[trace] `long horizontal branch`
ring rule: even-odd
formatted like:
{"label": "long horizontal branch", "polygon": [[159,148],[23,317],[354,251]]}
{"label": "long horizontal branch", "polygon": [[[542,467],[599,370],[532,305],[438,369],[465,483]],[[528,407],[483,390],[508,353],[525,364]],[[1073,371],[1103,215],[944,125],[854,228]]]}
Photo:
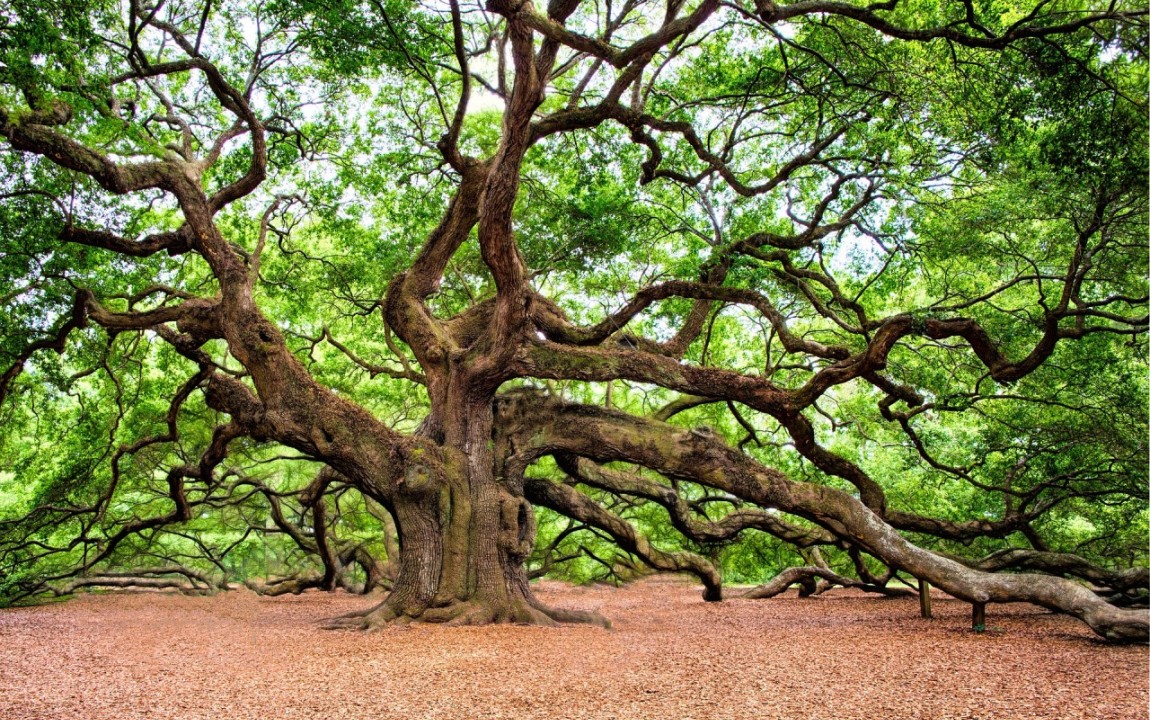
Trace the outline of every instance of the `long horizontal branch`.
{"label": "long horizontal branch", "polygon": [[[945,319],[924,318],[904,313],[878,323],[865,349],[817,371],[803,386],[793,389],[782,388],[765,378],[720,369],[695,366],[639,350],[591,348],[526,338],[517,357],[521,374],[538,378],[600,381],[623,379],[648,383],[694,395],[735,400],[776,417],[792,415],[816,402],[829,388],[883,371],[890,353],[898,341],[912,335],[937,340],[961,337],[986,367],[992,379],[1007,384],[1030,374],[1052,355],[1059,340],[1082,336],[1082,328],[1059,326],[1060,314],[1053,312],[1045,319],[1042,336],[1026,356],[1016,363],[1007,357],[976,319],[964,318]],[[701,295],[708,293],[760,303],[755,294],[716,288],[704,288],[688,283],[666,283],[633,300],[620,314],[626,316],[654,296],[679,292]],[[573,333],[575,340],[596,338],[608,330],[604,327],[582,333],[556,325],[557,334]],[[841,349],[819,345],[830,356],[841,355]]]}
{"label": "long horizontal branch", "polygon": [[800,566],[785,569],[766,583],[748,590],[737,597],[748,599],[765,599],[774,597],[784,592],[792,585],[816,578],[821,578],[835,585],[859,589],[892,597],[914,595],[913,591],[907,588],[892,588],[876,585],[844,576],[828,568],[813,566]]}
{"label": "long horizontal branch", "polygon": [[56,102],[50,111],[14,113],[0,106],[0,135],[6,138],[13,148],[43,156],[62,167],[79,172],[92,178],[105,189],[119,195],[135,191],[154,188],[170,190],[175,186],[174,169],[171,163],[164,161],[152,161],[123,164],[116,163],[106,156],[68,137],[54,128],[71,121],[72,109],[62,102]]}
{"label": "long horizontal branch", "polygon": [[179,230],[152,234],[135,241],[106,231],[89,229],[73,226],[68,226],[60,232],[60,239],[67,242],[106,249],[120,254],[135,257],[145,257],[164,251],[173,256],[187,252],[192,248],[193,238],[188,226],[184,225]]}
{"label": "long horizontal branch", "polygon": [[537,304],[538,311],[534,317],[547,337],[558,342],[584,346],[599,344],[626,326],[633,318],[657,301],[675,297],[692,299],[721,301],[748,305],[760,311],[775,329],[780,341],[788,351],[842,360],[851,355],[846,348],[828,345],[796,336],[790,330],[784,317],[764,295],[755,291],[718,285],[680,281],[669,281],[644,288],[621,308],[595,325],[583,328],[572,325],[553,313],[541,312],[549,306]]}
{"label": "long horizontal branch", "polygon": [[1011,569],[1040,571],[1044,573],[1076,577],[1115,591],[1122,591],[1150,587],[1150,569],[1143,567],[1135,567],[1124,570],[1112,570],[1098,566],[1077,555],[1070,553],[1045,552],[1020,548],[1006,548],[979,559],[955,558],[960,562],[976,569],[991,572]]}
{"label": "long horizontal branch", "polygon": [[575,453],[600,462],[623,461],[650,468],[670,477],[682,478],[736,495],[762,507],[778,509],[810,520],[845,538],[891,567],[897,567],[971,603],[1029,602],[1080,618],[1100,635],[1112,640],[1146,642],[1150,637],[1150,613],[1119,609],[1100,599],[1095,593],[1073,581],[1050,576],[997,574],[982,572],[914,545],[856,498],[835,488],[793,480],[726,445],[712,434],[703,434],[602,408],[568,404],[536,397],[528,403],[509,398],[499,410],[501,418],[518,437],[517,448],[527,458],[550,454]]}
{"label": "long horizontal branch", "polygon": [[702,542],[720,542],[733,539],[746,529],[753,529],[768,533],[796,546],[807,547],[818,545],[838,545],[841,541],[833,535],[820,528],[805,528],[785,521],[776,513],[754,508],[735,509],[716,521],[696,517],[689,504],[675,489],[638,475],[604,467],[584,458],[559,457],[560,467],[574,479],[592,487],[623,495],[638,497],[656,502],[667,510],[674,527],[691,540]]}

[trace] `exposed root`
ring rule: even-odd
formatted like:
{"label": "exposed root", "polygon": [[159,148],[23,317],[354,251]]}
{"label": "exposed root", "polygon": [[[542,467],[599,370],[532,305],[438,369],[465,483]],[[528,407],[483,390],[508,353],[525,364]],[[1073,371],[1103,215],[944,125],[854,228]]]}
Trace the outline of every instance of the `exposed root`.
{"label": "exposed root", "polygon": [[320,628],[326,630],[368,630],[386,623],[398,616],[386,600],[376,605],[363,610],[355,611],[330,618],[321,622]]}
{"label": "exposed root", "polygon": [[611,628],[610,620],[597,612],[545,606],[537,601],[533,601],[533,606],[539,611],[543,613],[555,622],[565,624],[586,624],[595,625],[607,629]]}
{"label": "exposed root", "polygon": [[279,578],[275,578],[264,581],[248,579],[243,582],[246,587],[259,595],[267,597],[275,597],[287,594],[299,595],[307,590],[320,587],[323,581],[321,573],[313,572]]}
{"label": "exposed root", "polygon": [[398,609],[386,600],[375,607],[330,618],[321,624],[321,629],[371,631],[417,623],[440,624],[453,627],[498,624],[511,624],[552,627],[562,624],[589,624],[610,629],[611,623],[597,612],[554,608],[550,608],[532,599],[503,604],[494,604],[477,600],[457,601],[436,607]]}
{"label": "exposed root", "polygon": [[496,614],[493,608],[477,602],[458,601],[441,607],[430,608],[421,613],[417,618],[423,622],[460,626],[490,624],[496,622]]}
{"label": "exposed root", "polygon": [[338,616],[321,621],[319,627],[323,630],[366,630],[368,627],[367,621],[361,617],[360,618],[343,616]]}

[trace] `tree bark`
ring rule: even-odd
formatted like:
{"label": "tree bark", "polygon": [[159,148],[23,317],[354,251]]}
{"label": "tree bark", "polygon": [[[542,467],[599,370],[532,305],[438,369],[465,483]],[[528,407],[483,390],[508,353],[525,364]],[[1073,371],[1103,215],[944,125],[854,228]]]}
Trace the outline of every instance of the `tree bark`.
{"label": "tree bark", "polygon": [[468,384],[447,382],[448,387],[468,388],[468,392],[446,393],[447,402],[432,411],[440,415],[424,426],[442,428],[444,435],[444,472],[440,475],[409,471],[387,510],[393,514],[400,543],[398,571],[391,594],[380,604],[365,613],[336,619],[332,627],[373,628],[388,624],[426,622],[465,625],[496,623],[552,625],[562,622],[586,622],[605,626],[608,622],[598,614],[547,608],[534,597],[529,586],[525,560],[534,547],[536,529],[533,509],[524,497],[522,482],[512,483],[499,476],[494,448],[491,400],[476,397]]}
{"label": "tree bark", "polygon": [[524,466],[545,454],[571,453],[602,462],[622,460],[655,469],[666,476],[690,479],[744,498],[763,507],[775,508],[810,520],[846,539],[890,566],[900,568],[958,598],[974,604],[1028,602],[1079,618],[1105,639],[1121,642],[1146,642],[1150,635],[1150,612],[1116,608],[1084,586],[1064,578],[1032,574],[994,574],[976,570],[912,544],[859,499],[834,488],[791,480],[777,470],[762,465],[708,435],[597,407],[566,404],[529,395],[521,401],[509,403],[502,415],[508,431],[521,433],[519,462]]}
{"label": "tree bark", "polygon": [[890,588],[845,577],[827,568],[812,566],[801,566],[784,569],[767,583],[748,590],[738,597],[749,599],[765,599],[779,595],[795,584],[803,585],[800,596],[814,595],[812,587],[816,578],[823,578],[831,583],[851,588],[855,588],[889,597],[899,597],[913,595],[913,591],[905,588]]}

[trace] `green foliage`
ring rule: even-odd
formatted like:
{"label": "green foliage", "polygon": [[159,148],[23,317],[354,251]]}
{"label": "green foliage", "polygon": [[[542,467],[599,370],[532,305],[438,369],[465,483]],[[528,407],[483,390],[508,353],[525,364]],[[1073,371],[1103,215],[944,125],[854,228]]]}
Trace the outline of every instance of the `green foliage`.
{"label": "green foliage", "polygon": [[[542,138],[525,156],[514,219],[515,237],[534,285],[578,323],[596,323],[645,287],[669,280],[695,282],[721,265],[723,286],[759,293],[778,311],[795,337],[861,352],[883,318],[909,313],[914,333],[897,343],[880,372],[922,397],[922,410],[894,402],[913,434],[879,409],[886,395],[866,377],[832,388],[804,413],[819,443],[877,479],[892,507],[945,521],[1001,520],[1023,503],[1044,508],[1031,525],[1048,545],[1110,567],[1146,564],[1147,348],[1143,326],[1120,322],[1146,314],[1146,41],[1137,23],[1097,23],[1089,31],[1019,41],[993,54],[951,42],[897,42],[862,23],[830,14],[805,16],[765,29],[733,11],[728,19],[657,52],[631,99],[659,129],[614,120]],[[415,367],[410,351],[381,321],[381,300],[442,218],[460,180],[437,150],[462,93],[449,10],[400,0],[274,0],[268,3],[171,3],[161,16],[194,39],[265,121],[269,143],[268,178],[257,191],[217,212],[215,226],[249,259],[263,243],[254,297],[314,378],[401,432],[416,432],[429,411],[427,389],[400,376]],[[0,410],[0,600],[9,603],[87,563],[123,527],[173,512],[166,471],[197,463],[226,417],[210,409],[197,389],[175,410],[170,402],[197,368],[152,333],[77,328],[59,348],[24,357],[31,343],[48,340],[69,320],[80,289],[115,311],[145,311],[218,292],[217,282],[197,253],[132,258],[59,239],[67,226],[102,228],[131,239],[180,228],[183,210],[159,193],[113,197],[90,180],[6,145],[0,161],[0,370],[23,363]],[[0,109],[16,118],[60,100],[74,110],[68,137],[125,164],[211,152],[216,138],[240,126],[200,70],[113,82],[139,68],[118,3],[11,0],[0,14]],[[196,517],[130,534],[98,564],[106,569],[174,560],[236,581],[320,567],[318,559],[274,524],[273,497],[294,526],[308,530],[316,514],[298,498],[319,468],[281,446],[244,439],[210,480],[191,481]],[[787,349],[762,312],[717,302],[681,362],[737,372],[789,389],[800,388],[831,362]],[[660,506],[579,487],[633,524],[661,550],[695,552],[715,562],[730,582],[758,582],[811,557],[769,535],[749,530],[730,543],[696,544],[676,532]],[[970,317],[1012,361],[1028,356],[1048,330],[1043,320],[1064,294],[1068,264],[1089,253],[1076,303],[1102,303],[1079,337],[1062,339],[1042,366],[1018,382],[997,384],[961,341],[925,338],[928,322]],[[499,72],[508,70],[503,21],[473,6],[461,17],[473,76],[458,149],[478,162],[496,158],[505,139]],[[674,415],[673,424],[710,428],[747,455],[794,478],[858,492],[805,457],[776,417],[717,401]],[[634,577],[639,565],[599,530],[573,530],[564,517],[540,509],[535,568],[552,552],[552,575],[580,582]],[[607,383],[518,380],[561,397],[650,417],[678,395],[664,388],[617,379]],[[428,307],[443,319],[491,298],[495,290],[473,233],[454,256]],[[612,91],[613,70],[581,83],[595,60],[564,54],[537,115],[588,110]],[[381,517],[357,491],[340,486],[326,498],[333,536],[383,557]],[[672,338],[696,302],[674,297],[645,308],[627,332],[657,342]],[[907,29],[962,25],[968,5],[914,0],[883,16]],[[254,157],[245,133],[237,131],[202,178],[209,195],[243,176]],[[1028,15],[1029,5],[997,0],[974,4],[985,33],[1001,33]],[[961,542],[916,536],[934,549],[971,555],[1028,543],[1020,533]],[[718,521],[739,506],[675,477],[680,493]],[[791,236],[840,218],[841,226],[800,244],[738,249],[755,234]],[[202,346],[215,365],[251,385],[222,340]],[[655,28],[653,16],[620,26],[618,44]],[[597,10],[584,4],[571,22],[590,33],[602,23]],[[852,568],[845,551],[826,547],[824,557],[837,570]],[[773,191],[755,195],[754,186],[794,165]],[[558,467],[543,459],[529,471],[562,482]],[[810,148],[831,138],[815,162],[798,162]],[[167,61],[167,48],[147,44],[139,51]],[[720,163],[745,187],[740,192],[715,169]],[[709,160],[680,128],[690,126]],[[178,438],[166,437],[172,411]]]}

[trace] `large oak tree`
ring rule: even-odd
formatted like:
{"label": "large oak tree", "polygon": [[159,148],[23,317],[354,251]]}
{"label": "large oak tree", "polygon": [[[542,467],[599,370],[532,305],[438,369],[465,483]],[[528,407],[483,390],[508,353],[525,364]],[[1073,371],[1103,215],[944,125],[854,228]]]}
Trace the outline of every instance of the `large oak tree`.
{"label": "large oak tree", "polygon": [[[213,512],[242,517],[257,500],[273,526],[321,559],[312,585],[331,588],[350,565],[392,586],[384,601],[347,624],[593,621],[595,614],[545,607],[532,596],[525,561],[536,548],[537,508],[546,508],[550,552],[575,532],[594,533],[655,569],[694,573],[712,601],[723,593],[714,547],[754,531],[802,549],[811,562],[779,582],[820,577],[881,589],[899,572],[975,604],[1027,601],[1076,616],[1109,640],[1147,640],[1148,613],[1115,605],[1145,589],[1145,492],[1146,187],[1145,10],[1133,4],[1004,0],[845,2],[582,0],[410,3],[405,0],[13,2],[0,13],[2,381],[7,512],[0,538],[0,570],[9,599],[119,579],[126,548],[145,558],[166,532],[186,538],[203,558],[223,558],[218,535],[190,529]],[[386,561],[334,533],[351,492],[399,536]],[[265,469],[320,467],[306,486],[282,489]],[[163,585],[171,567],[138,568],[132,583]],[[824,555],[851,559],[857,581],[831,570]],[[1068,525],[1088,539],[1068,548]]]}

